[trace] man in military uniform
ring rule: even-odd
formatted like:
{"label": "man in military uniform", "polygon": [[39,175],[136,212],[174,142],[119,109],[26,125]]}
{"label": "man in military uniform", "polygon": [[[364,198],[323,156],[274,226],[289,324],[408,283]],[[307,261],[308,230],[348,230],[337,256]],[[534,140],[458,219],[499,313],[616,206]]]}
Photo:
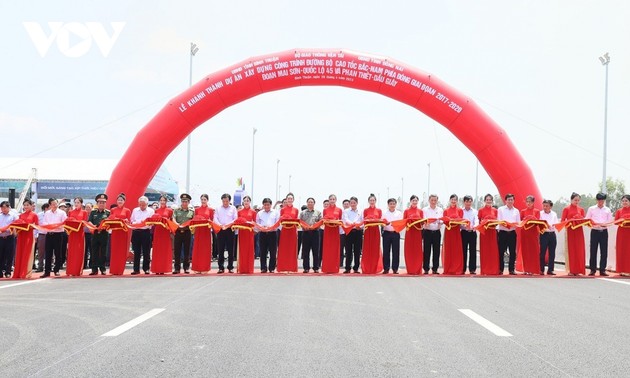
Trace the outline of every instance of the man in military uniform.
{"label": "man in military uniform", "polygon": [[183,263],[184,273],[189,275],[190,261],[191,232],[189,227],[181,227],[181,225],[187,221],[192,220],[194,216],[194,209],[188,206],[192,197],[189,194],[183,193],[180,195],[181,207],[175,210],[173,214],[174,221],[180,226],[177,230],[174,237],[174,254],[175,264],[173,274],[179,274],[181,269],[181,253],[183,248],[184,259]]}
{"label": "man in military uniform", "polygon": [[[90,266],[92,270],[91,275],[97,275],[99,268],[102,275],[105,275],[105,261],[107,252],[108,236],[108,232],[105,230],[95,230],[91,240],[91,253]],[[108,218],[111,212],[106,207],[106,202],[109,197],[105,194],[98,194],[95,199],[97,204],[96,208],[91,211],[88,218],[88,223],[94,227],[98,227],[104,219]]]}

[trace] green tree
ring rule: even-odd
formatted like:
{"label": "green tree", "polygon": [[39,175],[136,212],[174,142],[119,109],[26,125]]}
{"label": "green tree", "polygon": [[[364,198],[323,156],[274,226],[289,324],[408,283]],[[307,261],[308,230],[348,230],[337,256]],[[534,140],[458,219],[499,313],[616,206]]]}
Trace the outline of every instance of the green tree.
{"label": "green tree", "polygon": [[[623,180],[617,179],[616,180],[610,177],[606,178],[607,198],[607,205],[613,213],[621,207],[621,199],[624,194],[626,194],[625,184]],[[598,186],[601,188],[601,181]]]}

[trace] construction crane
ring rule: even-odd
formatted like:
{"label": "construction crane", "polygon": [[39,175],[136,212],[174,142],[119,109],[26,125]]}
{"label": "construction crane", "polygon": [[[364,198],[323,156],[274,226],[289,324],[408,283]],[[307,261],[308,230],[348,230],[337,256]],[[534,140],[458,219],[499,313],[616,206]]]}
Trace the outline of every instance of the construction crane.
{"label": "construction crane", "polygon": [[37,179],[37,169],[33,167],[31,173],[26,182],[20,194],[19,199],[16,205],[16,211],[21,212],[24,201],[28,192],[31,187],[32,183],[36,181]]}

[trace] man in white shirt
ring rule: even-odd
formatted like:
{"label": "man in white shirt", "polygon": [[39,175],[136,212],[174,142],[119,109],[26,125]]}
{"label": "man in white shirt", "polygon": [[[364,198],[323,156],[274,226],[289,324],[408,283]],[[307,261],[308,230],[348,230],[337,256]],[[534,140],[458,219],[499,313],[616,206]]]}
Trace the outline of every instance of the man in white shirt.
{"label": "man in white shirt", "polygon": [[[228,254],[228,272],[233,274],[234,252],[235,243],[234,232],[229,226],[228,228],[224,228],[217,234],[218,256],[218,273],[224,273],[224,253],[227,248]],[[231,199],[231,195],[225,192],[221,197],[222,205],[216,209],[213,222],[223,227],[232,223],[237,219],[237,211],[235,207],[230,204]]]}
{"label": "man in white shirt", "polygon": [[[360,261],[361,256],[363,232],[361,228],[354,228],[346,235],[345,246],[345,254],[346,260],[344,274],[350,273],[351,267],[355,273],[359,273]],[[350,208],[343,210],[342,219],[345,227],[357,226],[363,222],[363,214],[357,209],[358,199],[355,197],[351,197],[349,201],[350,203]]]}
{"label": "man in white shirt", "polygon": [[613,222],[613,217],[609,208],[604,205],[608,196],[604,193],[598,193],[596,196],[597,204],[588,208],[585,219],[590,219],[596,224],[591,228],[590,249],[590,259],[589,263],[590,271],[589,275],[594,276],[597,269],[597,251],[599,246],[600,252],[600,259],[599,270],[601,276],[609,276],[606,272],[608,249],[608,237],[607,224]]}
{"label": "man in white shirt", "polygon": [[544,233],[540,235],[540,259],[541,275],[545,273],[545,258],[548,251],[548,266],[547,275],[555,275],[554,271],[555,263],[555,252],[557,244],[556,231],[553,225],[558,223],[558,218],[556,213],[552,210],[553,202],[550,200],[543,200],[543,210],[540,214],[540,220],[545,220],[550,227]]}
{"label": "man in white shirt", "polygon": [[[504,255],[509,248],[509,262],[508,267],[510,275],[516,275],[515,268],[517,237],[515,228],[502,226],[498,226],[499,268],[499,274],[503,274],[504,266]],[[499,221],[503,220],[509,223],[516,223],[520,222],[520,213],[514,206],[514,195],[510,193],[507,193],[504,198],[505,205],[498,208],[498,219]]]}
{"label": "man in white shirt", "polygon": [[475,275],[477,266],[477,233],[475,228],[478,224],[477,210],[472,207],[473,198],[469,195],[463,197],[464,206],[463,211],[463,218],[470,222],[468,226],[462,225],[461,228],[461,236],[463,248],[463,263],[464,274],[465,274],[467,264],[470,275]]}
{"label": "man in white shirt", "polygon": [[[132,231],[132,247],[134,254],[134,266],[132,275],[137,275],[140,271],[140,259],[142,255],[143,261],[142,267],[145,274],[149,274],[150,264],[151,236],[149,225]],[[141,196],[138,201],[139,206],[133,209],[130,219],[131,224],[137,224],[141,223],[152,216],[154,214],[154,210],[152,207],[148,207],[148,198],[145,196]]]}
{"label": "man in white shirt", "polygon": [[[441,231],[440,232],[441,221],[437,220],[430,223],[425,223],[422,233],[423,237],[423,266],[424,274],[428,274],[429,270],[429,263],[432,259],[432,270],[433,274],[439,274],[438,272],[440,257]],[[432,193],[429,197],[429,206],[422,209],[425,218],[430,219],[430,218],[437,219],[443,217],[443,209],[437,206],[438,196]]]}
{"label": "man in white shirt", "polygon": [[[0,278],[3,277],[10,278],[11,276],[13,261],[15,253],[16,239],[14,233],[10,228],[5,231],[0,233]],[[19,218],[19,217],[12,212],[10,204],[8,201],[1,201],[0,206],[1,210],[0,215],[0,227],[6,227]]]}
{"label": "man in white shirt", "polygon": [[[59,270],[61,269],[63,261],[62,256],[62,247],[64,230],[62,224],[55,229],[47,231],[45,245],[46,249],[45,266],[44,274],[41,276],[42,278],[49,277],[51,272],[53,255],[55,259],[55,263],[53,271],[55,276],[59,276]],[[43,225],[59,224],[64,222],[67,218],[66,212],[58,208],[58,203],[56,199],[50,198],[48,202],[51,208],[45,212]]]}
{"label": "man in white shirt", "polygon": [[[383,227],[382,237],[383,251],[383,274],[389,273],[390,265],[390,252],[391,254],[391,268],[394,274],[398,274],[400,255],[400,233],[396,232],[392,226],[389,224]],[[388,201],[388,209],[383,214],[383,218],[389,222],[400,220],[403,218],[402,212],[396,209],[397,203],[396,199],[390,198]]]}
{"label": "man in white shirt", "polygon": [[[273,273],[276,267],[277,247],[277,234],[276,230],[270,229],[261,229],[259,233],[258,232],[259,238],[260,261],[261,273]],[[256,223],[265,228],[274,226],[279,221],[279,213],[271,208],[272,202],[270,198],[264,198],[262,202],[264,208],[257,213]],[[269,254],[269,265],[267,265],[267,257]]]}

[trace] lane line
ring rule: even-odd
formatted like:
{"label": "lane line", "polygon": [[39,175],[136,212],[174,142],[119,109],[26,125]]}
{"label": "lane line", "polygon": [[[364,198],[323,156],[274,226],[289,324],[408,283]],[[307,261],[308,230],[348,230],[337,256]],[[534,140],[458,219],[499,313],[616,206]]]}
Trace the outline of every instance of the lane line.
{"label": "lane line", "polygon": [[600,280],[617,283],[621,284],[630,285],[630,282],[625,280],[617,279],[611,279],[603,278],[599,278],[599,280]]}
{"label": "lane line", "polygon": [[513,335],[481,316],[473,311],[469,309],[457,309],[462,313],[480,325],[496,335],[502,337],[509,337],[513,336]]}
{"label": "lane line", "polygon": [[45,278],[43,279],[36,279],[25,281],[15,283],[6,285],[0,286],[0,289],[3,289],[18,286],[35,283],[45,281],[50,280],[50,278]]}
{"label": "lane line", "polygon": [[157,308],[151,310],[144,314],[139,316],[136,318],[120,326],[115,328],[108,332],[100,336],[106,337],[113,337],[117,336],[138,325],[147,320],[164,311],[164,308]]}

